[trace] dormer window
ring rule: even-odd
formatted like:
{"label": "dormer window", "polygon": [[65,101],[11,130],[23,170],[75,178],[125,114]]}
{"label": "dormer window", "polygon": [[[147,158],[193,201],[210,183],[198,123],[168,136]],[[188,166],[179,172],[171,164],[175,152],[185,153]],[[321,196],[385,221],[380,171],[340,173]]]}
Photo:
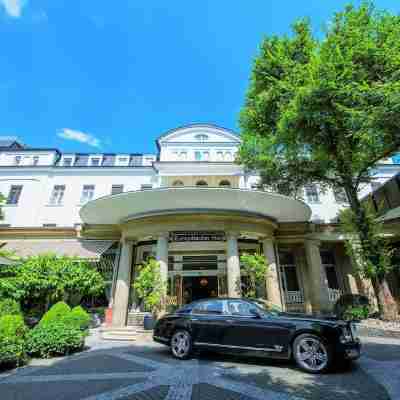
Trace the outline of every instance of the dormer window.
{"label": "dormer window", "polygon": [[195,160],[197,161],[201,161],[202,157],[202,155],[201,151],[195,151]]}
{"label": "dormer window", "polygon": [[223,153],[222,151],[218,151],[216,154],[217,156],[217,160],[219,161],[223,161]]}
{"label": "dormer window", "polygon": [[180,157],[179,155],[180,160],[185,161],[187,158],[187,153],[186,151],[182,151],[181,153],[180,151]]}
{"label": "dormer window", "polygon": [[33,156],[33,160],[32,162],[33,166],[37,166],[39,162],[39,156]]}
{"label": "dormer window", "polygon": [[198,181],[196,182],[196,186],[198,186],[203,187],[208,186],[207,182],[203,180]]}
{"label": "dormer window", "polygon": [[195,137],[195,139],[201,142],[204,142],[208,140],[208,135],[204,134],[197,134]]}
{"label": "dormer window", "polygon": [[16,166],[20,165],[22,157],[18,155],[19,156],[15,156],[14,161],[14,165],[16,165]]}
{"label": "dormer window", "polygon": [[67,166],[67,167],[72,165],[72,158],[70,157],[66,157],[68,158],[64,158],[63,161],[63,166]]}
{"label": "dormer window", "polygon": [[97,158],[92,158],[91,161],[91,165],[94,166],[99,166],[100,164],[100,158],[96,157]]}

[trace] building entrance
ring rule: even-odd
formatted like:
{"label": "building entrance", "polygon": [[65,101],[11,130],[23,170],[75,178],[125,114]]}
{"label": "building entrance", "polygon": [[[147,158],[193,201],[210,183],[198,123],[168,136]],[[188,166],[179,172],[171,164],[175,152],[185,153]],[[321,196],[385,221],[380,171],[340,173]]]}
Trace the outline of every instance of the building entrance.
{"label": "building entrance", "polygon": [[218,295],[218,280],[217,276],[200,276],[196,277],[183,277],[183,303],[186,304],[196,300],[199,300],[204,298],[217,297]]}

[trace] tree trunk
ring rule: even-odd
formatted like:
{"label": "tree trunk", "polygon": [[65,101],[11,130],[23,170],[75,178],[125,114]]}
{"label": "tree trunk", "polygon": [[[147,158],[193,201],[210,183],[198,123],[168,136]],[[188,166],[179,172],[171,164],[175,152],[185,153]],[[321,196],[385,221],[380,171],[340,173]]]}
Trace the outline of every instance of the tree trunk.
{"label": "tree trunk", "polygon": [[[350,206],[355,215],[355,225],[360,241],[360,245],[363,255],[371,264],[376,265],[379,263],[380,255],[378,250],[372,251],[369,245],[369,240],[371,233],[365,210],[362,206],[358,198],[357,190],[352,183],[350,183],[344,187],[349,200]],[[389,287],[386,279],[386,275],[380,276],[376,276],[371,278],[372,283],[377,300],[380,314],[382,319],[389,320],[397,319],[397,306]]]}

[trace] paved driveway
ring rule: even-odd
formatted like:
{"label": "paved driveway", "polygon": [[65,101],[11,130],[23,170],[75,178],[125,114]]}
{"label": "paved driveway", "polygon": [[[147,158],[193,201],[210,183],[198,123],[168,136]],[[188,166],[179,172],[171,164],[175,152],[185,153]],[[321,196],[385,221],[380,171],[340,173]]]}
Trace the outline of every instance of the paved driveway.
{"label": "paved driveway", "polygon": [[211,355],[203,355],[199,358],[186,361],[180,361],[172,359],[167,348],[145,341],[130,346],[119,343],[102,342],[91,338],[92,350],[60,360],[35,361],[33,365],[18,370],[0,378],[0,400],[57,400],[88,399],[109,400],[113,399],[130,400],[156,400],[160,399],[195,400],[247,400],[256,399],[260,400],[319,399],[345,400],[355,399],[388,400],[390,391],[392,400],[400,399],[396,396],[396,377],[382,380],[382,376],[391,377],[394,368],[400,369],[400,341],[390,343],[379,341],[367,341],[367,356],[349,370],[318,376],[302,373],[286,362],[277,362],[257,359],[247,360],[235,357]]}

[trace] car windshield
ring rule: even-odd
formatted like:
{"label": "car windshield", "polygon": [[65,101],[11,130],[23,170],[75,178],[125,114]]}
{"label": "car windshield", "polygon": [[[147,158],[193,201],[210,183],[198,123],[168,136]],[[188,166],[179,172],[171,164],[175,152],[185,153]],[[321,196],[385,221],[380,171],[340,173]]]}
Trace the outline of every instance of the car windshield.
{"label": "car windshield", "polygon": [[272,310],[270,306],[269,306],[264,302],[256,299],[252,299],[251,302],[255,305],[256,305],[259,310],[266,316],[275,316],[279,314],[278,311]]}

